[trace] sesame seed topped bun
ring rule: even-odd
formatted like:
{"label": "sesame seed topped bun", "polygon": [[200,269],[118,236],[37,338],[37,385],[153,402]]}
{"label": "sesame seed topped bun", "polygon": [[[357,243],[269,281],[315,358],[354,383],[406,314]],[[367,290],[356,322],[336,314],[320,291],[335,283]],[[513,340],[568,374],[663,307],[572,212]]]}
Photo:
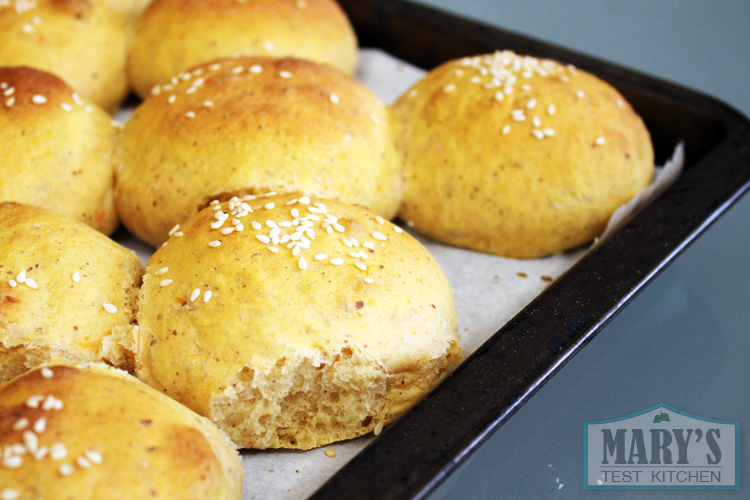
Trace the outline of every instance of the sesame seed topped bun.
{"label": "sesame seed topped bun", "polygon": [[135,254],[85,225],[40,208],[10,202],[0,203],[0,380],[5,380],[42,363],[61,361],[104,361],[117,367],[132,369],[135,345],[133,328],[141,265]]}
{"label": "sesame seed topped bun", "polygon": [[154,86],[166,82],[177,73],[193,66],[218,58],[241,56],[293,57],[332,65],[349,74],[354,73],[357,57],[357,42],[355,33],[346,15],[335,0],[154,0],[138,19],[135,36],[129,50],[128,69],[131,83],[138,94],[145,98]]}
{"label": "sesame seed topped bun", "polygon": [[186,222],[148,261],[140,301],[140,346],[136,363],[138,377],[217,423],[240,446],[250,448],[309,448],[362,435],[394,420],[441,379],[461,358],[455,306],[449,283],[433,258],[418,241],[398,227],[362,207],[303,195],[270,193],[265,196],[236,198],[224,203],[213,203]]}
{"label": "sesame seed topped bun", "polygon": [[119,214],[130,231],[155,246],[166,240],[169,230],[186,219],[215,198],[227,199],[237,193],[296,190],[365,205],[386,218],[391,218],[397,212],[401,197],[400,166],[391,134],[386,107],[375,95],[357,81],[332,67],[296,59],[236,58],[207,63],[181,74],[169,83],[160,86],[135,111],[124,127],[117,160],[115,198]]}
{"label": "sesame seed topped bun", "polygon": [[238,454],[226,437],[210,422],[122,371],[100,364],[52,365],[41,367],[0,385],[0,499],[89,500],[111,499],[216,500],[241,499],[243,472]]}
{"label": "sesame seed topped bun", "polygon": [[394,115],[399,128],[399,147],[404,158],[405,190],[400,216],[418,231],[439,241],[483,252],[517,258],[537,258],[583,245],[600,235],[613,211],[651,182],[654,167],[653,150],[648,132],[639,116],[614,88],[592,75],[572,67],[507,51],[451,61],[431,71],[395,102]]}
{"label": "sesame seed topped bun", "polygon": [[127,93],[127,84],[125,68],[126,42],[125,17],[111,10],[102,0],[0,0],[0,66],[29,66],[55,74],[64,80],[83,97],[91,100],[109,112],[114,112]]}
{"label": "sesame seed topped bun", "polygon": [[25,67],[0,67],[0,148],[3,152],[3,160],[0,164],[0,201],[16,201],[44,207],[85,223],[106,234],[112,233],[119,223],[114,206],[112,156],[117,129],[113,127],[111,117],[97,106],[82,98],[59,78],[49,73]]}

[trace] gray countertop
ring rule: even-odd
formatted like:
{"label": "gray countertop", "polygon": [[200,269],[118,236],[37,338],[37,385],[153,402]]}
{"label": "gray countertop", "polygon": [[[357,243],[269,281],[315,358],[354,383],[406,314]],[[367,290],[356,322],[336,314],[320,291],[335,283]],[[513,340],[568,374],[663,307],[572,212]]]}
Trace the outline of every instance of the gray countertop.
{"label": "gray countertop", "polygon": [[[631,303],[618,316],[431,495],[432,499],[479,499],[676,498],[750,498],[750,459],[747,434],[742,428],[750,422],[750,272],[750,197],[745,196],[714,224]],[[585,0],[527,1],[491,0],[420,0],[426,4],[604,59],[709,94],[750,117],[750,2],[738,0],[705,1],[689,0],[630,0],[626,2]],[[583,423],[626,416],[658,404],[666,404],[697,416],[740,423],[740,490],[584,490]]]}

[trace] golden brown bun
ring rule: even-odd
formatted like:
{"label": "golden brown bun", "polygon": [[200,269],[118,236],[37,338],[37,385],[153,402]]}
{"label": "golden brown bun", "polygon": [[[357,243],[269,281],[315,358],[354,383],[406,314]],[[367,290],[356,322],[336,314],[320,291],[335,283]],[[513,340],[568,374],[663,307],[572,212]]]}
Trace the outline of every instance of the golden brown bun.
{"label": "golden brown bun", "polygon": [[104,361],[121,368],[132,369],[134,343],[133,328],[141,266],[135,254],[85,225],[40,208],[14,203],[0,203],[0,382],[42,363],[62,361]]}
{"label": "golden brown bun", "polygon": [[111,117],[96,106],[79,97],[61,80],[52,74],[23,67],[8,68],[0,67],[0,148],[3,152],[3,159],[0,163],[0,201],[16,201],[44,207],[85,223],[106,234],[112,233],[119,223],[113,200],[113,179],[112,156],[117,129],[111,125]]}
{"label": "golden brown bun", "polygon": [[34,370],[0,386],[0,446],[4,451],[0,468],[0,490],[8,497],[22,499],[68,500],[181,499],[220,500],[241,498],[242,470],[239,457],[225,436],[208,421],[125,373],[99,364],[77,366],[52,365]]}
{"label": "golden brown bun", "polygon": [[376,96],[355,80],[332,67],[294,59],[238,58],[203,64],[172,83],[162,86],[136,109],[122,131],[116,169],[115,201],[122,220],[131,232],[155,246],[165,241],[171,228],[184,221],[214,198],[241,193],[298,190],[366,205],[388,219],[397,212],[401,197],[400,165],[391,134],[386,107]]}
{"label": "golden brown bun", "polygon": [[151,1],[149,0],[104,0],[110,8],[112,10],[121,14],[125,15],[128,20],[132,23],[134,23],[138,17]]}
{"label": "golden brown bun", "polygon": [[651,181],[653,172],[653,152],[649,134],[640,118],[615,89],[590,74],[552,61],[520,56],[508,51],[452,61],[435,69],[397,100],[393,108],[400,130],[400,146],[405,162],[405,194],[400,216],[421,233],[440,241],[487,253],[519,258],[536,258],[584,245],[601,233],[613,211]]}
{"label": "golden brown bun", "polygon": [[196,65],[219,58],[242,56],[294,57],[332,65],[351,75],[355,71],[357,55],[357,40],[351,24],[345,14],[334,0],[154,0],[138,19],[135,35],[128,54],[128,71],[131,85],[142,98],[147,97],[154,86],[166,82],[179,72]]}
{"label": "golden brown bun", "polygon": [[143,380],[216,422],[239,446],[251,448],[309,448],[362,435],[396,418],[430,389],[461,359],[456,312],[450,285],[429,252],[411,236],[362,207],[292,194],[267,196],[210,206],[196,215],[148,260],[140,301],[140,339],[136,373]]}
{"label": "golden brown bun", "polygon": [[126,43],[125,21],[123,16],[114,12],[101,0],[14,0],[5,6],[0,4],[0,66],[29,66],[56,74],[84,97],[90,99],[109,112],[113,112],[128,92],[125,69]]}

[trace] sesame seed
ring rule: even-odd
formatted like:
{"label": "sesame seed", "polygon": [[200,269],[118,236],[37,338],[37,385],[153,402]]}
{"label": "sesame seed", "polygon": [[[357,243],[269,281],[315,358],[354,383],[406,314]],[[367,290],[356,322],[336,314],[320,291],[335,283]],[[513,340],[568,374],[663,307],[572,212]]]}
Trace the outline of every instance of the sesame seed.
{"label": "sesame seed", "polygon": [[258,234],[257,236],[256,234],[256,239],[262,243],[267,244],[271,243],[271,238],[270,238],[267,236],[262,234]]}
{"label": "sesame seed", "polygon": [[74,91],[71,95],[75,104],[78,106],[83,106],[84,104],[82,100],[79,95],[75,92]]}
{"label": "sesame seed", "polygon": [[35,452],[33,452],[34,459],[38,461],[43,459],[47,454],[48,452],[48,448],[44,446],[40,446]]}
{"label": "sesame seed", "polygon": [[269,52],[273,51],[275,48],[275,47],[274,43],[270,41],[267,41],[263,43],[263,49]]}
{"label": "sesame seed", "polygon": [[40,434],[44,432],[46,428],[46,418],[44,417],[40,417],[40,418],[36,420],[33,426],[33,430],[38,434]]}
{"label": "sesame seed", "polygon": [[324,260],[328,258],[328,255],[324,253],[319,253],[314,256],[314,258],[317,262],[318,261]]}
{"label": "sesame seed", "polygon": [[382,216],[377,215],[375,218],[376,222],[379,224],[383,224],[385,221]]}
{"label": "sesame seed", "polygon": [[234,74],[238,74],[245,70],[243,66],[237,66],[232,69],[232,73]]}
{"label": "sesame seed", "polygon": [[41,395],[30,396],[26,401],[24,405],[30,408],[38,408],[41,403],[45,398],[45,396]]}
{"label": "sesame seed", "polygon": [[33,96],[32,97],[32,102],[36,104],[44,104],[48,101],[46,97],[42,95],[37,94]]}
{"label": "sesame seed", "polygon": [[304,196],[298,199],[299,203],[307,205],[311,204],[310,203],[310,198],[306,196]]}
{"label": "sesame seed", "polygon": [[16,280],[19,283],[24,283],[26,279],[26,272],[27,271],[23,270],[17,275]]}
{"label": "sesame seed", "polygon": [[41,408],[46,411],[55,410],[59,410],[63,408],[63,404],[62,401],[51,395],[48,395],[41,404]]}
{"label": "sesame seed", "polygon": [[166,274],[169,270],[169,268],[167,267],[163,267],[154,272],[155,277],[156,276],[160,276]]}
{"label": "sesame seed", "polygon": [[233,227],[226,227],[221,230],[221,234],[223,235],[227,235],[235,231],[235,228]]}
{"label": "sesame seed", "polygon": [[27,430],[22,433],[22,440],[27,450],[33,453],[38,449],[39,444],[37,435],[33,432]]}
{"label": "sesame seed", "polygon": [[363,271],[367,271],[367,267],[366,265],[358,261],[353,264],[357,267],[357,268]]}
{"label": "sesame seed", "polygon": [[85,457],[81,456],[80,456],[76,458],[76,464],[83,469],[87,469],[91,467],[91,463]]}
{"label": "sesame seed", "polygon": [[24,23],[21,28],[24,33],[30,34],[34,32],[34,26],[28,23]]}
{"label": "sesame seed", "polygon": [[212,296],[212,292],[211,290],[207,290],[203,295],[203,299],[204,303],[206,303],[210,300]]}
{"label": "sesame seed", "polygon": [[24,429],[28,426],[29,422],[28,419],[22,417],[17,420],[12,426],[12,430],[17,431]]}
{"label": "sesame seed", "polygon": [[219,63],[214,63],[209,66],[208,69],[212,71],[216,71],[220,69],[221,68],[221,64]]}
{"label": "sesame seed", "polygon": [[500,101],[504,99],[504,93],[501,91],[496,91],[494,95],[494,99],[497,101]]}
{"label": "sesame seed", "polygon": [[536,99],[532,99],[526,104],[527,109],[531,109],[535,108],[537,104],[537,100]]}
{"label": "sesame seed", "polygon": [[68,464],[64,464],[60,466],[58,470],[61,475],[66,477],[72,475],[74,471],[73,467]]}
{"label": "sesame seed", "polygon": [[402,233],[403,231],[403,229],[402,228],[398,226],[394,226],[394,231],[398,233]]}
{"label": "sesame seed", "polygon": [[12,96],[6,100],[6,106],[9,107],[13,106],[15,102],[15,96]]}
{"label": "sesame seed", "polygon": [[15,279],[10,279],[9,281],[9,285],[13,288],[15,288],[18,284]]}
{"label": "sesame seed", "polygon": [[554,115],[556,112],[556,108],[554,104],[551,104],[547,109],[547,113],[550,115]]}
{"label": "sesame seed", "polygon": [[89,449],[84,452],[87,458],[93,463],[97,464],[101,464],[103,460],[102,454],[98,452],[98,451],[90,449]]}
{"label": "sesame seed", "polygon": [[382,432],[384,426],[383,422],[378,422],[375,427],[373,431],[373,433],[376,437],[377,436]]}
{"label": "sesame seed", "polygon": [[381,233],[376,231],[372,233],[372,237],[378,240],[384,241],[387,240],[386,236]]}
{"label": "sesame seed", "polygon": [[538,129],[534,129],[533,128],[532,133],[537,139],[544,139],[545,137],[545,135],[543,131]]}
{"label": "sesame seed", "polygon": [[579,89],[576,93],[579,98],[584,98],[586,97],[586,93],[584,91],[580,90]]}
{"label": "sesame seed", "polygon": [[[302,270],[308,269],[307,268],[307,263],[302,255],[301,257],[300,255],[298,262],[298,267]],[[295,249],[297,248],[299,247],[295,247]]]}
{"label": "sesame seed", "polygon": [[334,258],[329,261],[330,263],[330,264],[338,266],[343,264],[343,259],[339,258]]}
{"label": "sesame seed", "polygon": [[213,101],[204,101],[203,106],[208,107],[212,107],[214,105]]}
{"label": "sesame seed", "polygon": [[262,72],[262,66],[255,64],[257,65],[254,65],[249,68],[249,72],[254,74],[258,74]]}
{"label": "sesame seed", "polygon": [[213,248],[216,248],[220,246],[222,242],[219,240],[213,240],[208,243],[209,246]]}
{"label": "sesame seed", "polygon": [[544,128],[543,131],[544,135],[548,137],[551,137],[555,135],[555,131],[553,129],[549,128]]}
{"label": "sesame seed", "polygon": [[185,116],[188,118],[194,118],[195,116],[195,112],[193,111],[189,111],[185,113]]}
{"label": "sesame seed", "polygon": [[525,91],[530,91],[532,87],[531,86],[530,84],[525,84],[521,86],[521,89]]}
{"label": "sesame seed", "polygon": [[15,455],[8,455],[3,458],[3,465],[7,468],[13,469],[22,466],[22,457]]}
{"label": "sesame seed", "polygon": [[20,497],[20,493],[17,491],[13,489],[9,488],[4,488],[0,493],[0,499],[3,500],[18,500]]}
{"label": "sesame seed", "polygon": [[380,124],[380,120],[379,119],[376,115],[372,114],[370,116],[371,121],[376,125],[378,125]]}
{"label": "sesame seed", "polygon": [[60,442],[53,444],[50,448],[50,457],[54,460],[61,460],[67,457],[68,453],[66,448],[64,444]]}
{"label": "sesame seed", "polygon": [[374,283],[374,280],[372,278],[366,277],[363,280],[365,283],[370,284]]}
{"label": "sesame seed", "polygon": [[296,4],[298,8],[302,9],[306,7],[307,6],[307,2],[304,0],[297,0]]}
{"label": "sesame seed", "polygon": [[541,127],[541,121],[539,117],[538,116],[534,116],[532,119],[532,122],[535,127]]}
{"label": "sesame seed", "polygon": [[73,111],[72,110],[72,106],[68,103],[63,102],[63,103],[60,104],[60,107],[67,112]]}
{"label": "sesame seed", "polygon": [[170,285],[174,282],[173,281],[172,279],[165,279],[161,281],[160,281],[159,285],[161,286],[159,287],[165,287]]}
{"label": "sesame seed", "polygon": [[444,92],[449,93],[450,93],[456,90],[456,88],[455,84],[451,83],[451,84],[446,85],[443,89]]}
{"label": "sesame seed", "polygon": [[262,229],[263,226],[258,222],[256,221],[252,221],[251,223],[251,227],[256,230],[258,230]]}
{"label": "sesame seed", "polygon": [[327,456],[333,458],[337,457],[336,456],[336,453],[334,449],[333,448],[329,448],[325,450],[326,457]]}
{"label": "sesame seed", "polygon": [[108,303],[103,303],[103,307],[107,313],[114,314],[117,312],[117,308],[115,305]]}
{"label": "sesame seed", "polygon": [[602,136],[598,137],[597,137],[594,142],[596,145],[601,146],[605,145],[606,141],[606,139]]}
{"label": "sesame seed", "polygon": [[167,100],[170,105],[176,101],[176,95],[170,95]]}
{"label": "sesame seed", "polygon": [[275,246],[267,246],[267,249],[272,252],[274,253],[278,253],[279,252],[279,248]]}
{"label": "sesame seed", "polygon": [[50,378],[53,376],[53,372],[50,368],[46,367],[44,367],[41,369],[41,373],[42,377],[46,378]]}
{"label": "sesame seed", "polygon": [[171,236],[180,229],[180,224],[176,224],[169,232],[168,235]]}
{"label": "sesame seed", "polygon": [[269,210],[274,208],[275,207],[275,203],[274,202],[270,202],[266,204],[265,203],[264,208]]}
{"label": "sesame seed", "polygon": [[283,78],[287,79],[292,77],[292,75],[290,72],[286,71],[281,71],[279,74],[280,77]]}
{"label": "sesame seed", "polygon": [[38,289],[38,285],[34,279],[30,278],[26,278],[24,284],[30,288],[34,289]]}
{"label": "sesame seed", "polygon": [[176,237],[181,237],[185,234],[184,233],[180,231],[176,231],[178,232],[175,232],[173,236]]}
{"label": "sesame seed", "polygon": [[340,100],[338,95],[334,93],[331,93],[329,97],[330,101],[335,104],[339,103]]}

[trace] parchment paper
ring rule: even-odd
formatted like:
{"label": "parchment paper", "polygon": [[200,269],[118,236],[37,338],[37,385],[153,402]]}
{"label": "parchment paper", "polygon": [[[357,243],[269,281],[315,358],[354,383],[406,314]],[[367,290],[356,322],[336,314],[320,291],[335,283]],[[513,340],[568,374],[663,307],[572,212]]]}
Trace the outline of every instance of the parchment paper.
{"label": "parchment paper", "polygon": [[[458,311],[459,329],[464,355],[469,355],[553,281],[579,260],[587,250],[583,249],[535,260],[517,260],[491,256],[447,246],[426,239],[413,233],[429,250],[444,270],[452,286]],[[309,451],[260,451],[242,450],[242,460],[246,475],[242,499],[305,499],[375,437],[371,435]],[[423,75],[424,71],[374,49],[362,49],[360,53],[360,64],[356,77],[389,105]],[[605,234],[594,245],[604,240],[664,189],[680,174],[684,160],[682,146],[678,145],[672,160],[657,170],[654,183],[614,214]],[[123,231],[115,237],[121,243],[137,251],[144,263],[153,252],[152,248]],[[133,110],[125,108],[115,118],[123,123]]]}

